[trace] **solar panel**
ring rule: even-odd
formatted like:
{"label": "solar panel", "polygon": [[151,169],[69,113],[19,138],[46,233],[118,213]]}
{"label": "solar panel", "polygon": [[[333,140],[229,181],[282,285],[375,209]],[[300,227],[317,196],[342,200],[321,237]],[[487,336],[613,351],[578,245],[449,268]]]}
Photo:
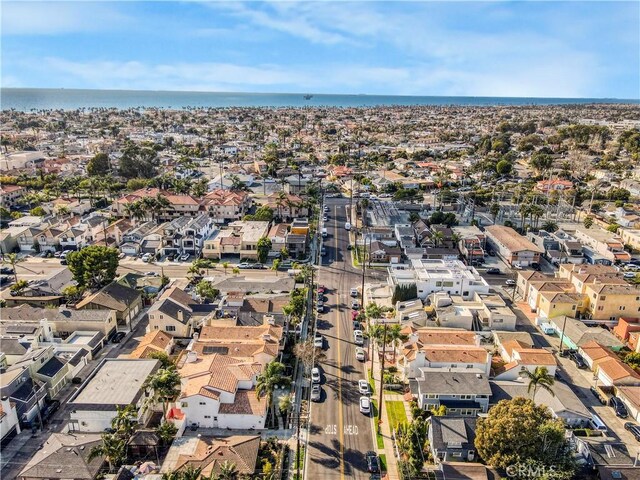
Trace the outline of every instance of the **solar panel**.
{"label": "solar panel", "polygon": [[203,354],[214,354],[214,353],[226,355],[228,354],[228,347],[222,346],[204,346],[203,349]]}

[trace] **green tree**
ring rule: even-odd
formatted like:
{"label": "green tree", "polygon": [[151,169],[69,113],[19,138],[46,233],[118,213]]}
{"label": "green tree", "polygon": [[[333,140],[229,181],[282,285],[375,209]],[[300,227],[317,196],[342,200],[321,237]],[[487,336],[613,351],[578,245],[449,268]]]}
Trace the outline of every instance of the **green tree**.
{"label": "green tree", "polygon": [[586,229],[590,229],[593,226],[594,222],[593,218],[591,217],[586,217],[583,222],[583,224]]}
{"label": "green tree", "polygon": [[133,433],[138,424],[136,420],[136,414],[137,416],[136,408],[132,405],[128,405],[124,407],[116,406],[116,416],[112,419],[111,426],[115,431],[115,434],[120,436],[127,441]]}
{"label": "green tree", "polygon": [[624,362],[630,366],[635,369],[640,369],[640,352],[634,352],[627,354],[624,358]]}
{"label": "green tree", "polygon": [[222,264],[224,271],[225,276],[226,276],[228,267],[229,267],[230,263],[228,261],[224,261]]}
{"label": "green tree", "polygon": [[499,215],[500,209],[500,205],[497,203],[492,203],[489,208],[489,212],[492,216],[494,223],[495,223],[498,213]]}
{"label": "green tree", "polygon": [[556,222],[549,220],[544,223],[540,228],[548,232],[552,233],[558,230],[558,225]]}
{"label": "green tree", "polygon": [[148,180],[140,178],[132,178],[127,181],[126,185],[126,189],[132,191],[138,190],[147,187],[148,183]]}
{"label": "green tree", "polygon": [[155,432],[158,436],[160,440],[163,445],[170,445],[174,438],[177,432],[177,427],[173,423],[168,421],[165,421],[156,428]]}
{"label": "green tree", "polygon": [[43,207],[39,206],[36,206],[29,211],[29,214],[33,216],[44,216],[47,214]]}
{"label": "green tree", "polygon": [[276,259],[273,261],[272,270],[274,270],[276,272],[276,276],[281,263],[281,261],[280,259]]}
{"label": "green tree", "polygon": [[93,176],[101,176],[109,174],[110,167],[109,158],[107,154],[103,153],[98,153],[89,160],[87,167],[87,171],[88,175]]}
{"label": "green tree", "polygon": [[500,175],[505,175],[509,174],[512,170],[512,163],[506,160],[500,160],[496,165],[496,172]]}
{"label": "green tree", "polygon": [[261,397],[266,396],[267,404],[271,410],[271,418],[275,425],[277,421],[275,414],[275,407],[273,403],[273,393],[276,386],[285,386],[290,384],[291,380],[290,378],[284,375],[285,369],[285,365],[279,362],[273,361],[267,364],[264,371],[257,377],[256,388],[256,393],[259,399]]}
{"label": "green tree", "polygon": [[555,382],[554,376],[549,373],[547,368],[543,366],[537,366],[533,372],[525,369],[521,373],[524,378],[529,380],[527,392],[529,393],[533,390],[532,398],[535,398],[538,388],[542,388],[547,391],[553,396],[555,396],[552,387]]}
{"label": "green tree", "polygon": [[155,177],[157,173],[158,160],[157,153],[154,149],[140,146],[130,143],[124,150],[119,162],[119,175],[127,179],[137,178],[141,177],[147,179]]}
{"label": "green tree", "polygon": [[17,284],[18,280],[16,265],[22,261],[24,260],[20,258],[19,258],[17,254],[13,253],[8,254],[4,255],[2,263],[11,265],[11,266],[13,270],[14,280]]}
{"label": "green tree", "polygon": [[219,473],[215,477],[216,480],[237,480],[239,476],[239,473],[235,464],[227,460],[225,460],[220,466]]}
{"label": "green tree", "polygon": [[74,278],[80,287],[95,288],[99,288],[111,282],[115,278],[118,265],[118,258],[119,252],[114,248],[96,245],[93,245],[76,252],[72,252],[67,255],[68,266]]}
{"label": "green tree", "polygon": [[541,150],[532,155],[530,161],[530,166],[539,173],[546,171],[553,165],[553,158],[548,154]]}
{"label": "green tree", "polygon": [[365,310],[367,318],[372,319],[377,319],[382,317],[382,310],[380,306],[376,303],[375,302],[371,302],[366,306]]}
{"label": "green tree", "polygon": [[259,263],[264,263],[267,261],[270,250],[271,252],[272,244],[271,240],[267,237],[263,237],[258,240],[257,245],[257,254]]}
{"label": "green tree", "polygon": [[490,409],[486,418],[479,418],[476,430],[475,445],[481,458],[489,465],[503,469],[515,464],[521,464],[529,460],[539,461],[548,466],[554,465],[558,470],[573,470],[573,465],[570,447],[564,436],[565,429],[562,420],[554,419],[546,406],[538,406],[532,400],[521,397],[517,397],[511,400],[503,400]]}
{"label": "green tree", "polygon": [[160,369],[147,380],[146,386],[152,389],[154,394],[162,403],[164,413],[166,414],[168,404],[176,398],[180,393],[181,378],[179,373],[173,368]]}
{"label": "green tree", "polygon": [[248,221],[266,221],[270,222],[273,218],[273,209],[265,205],[259,207],[254,214],[246,215],[243,218],[243,220]]}
{"label": "green tree", "polygon": [[402,332],[403,326],[399,324],[394,324],[387,328],[387,342],[392,345],[393,351],[393,359],[392,363],[395,364],[396,360],[396,356],[397,348],[401,345],[408,340],[409,336]]}
{"label": "green tree", "polygon": [[110,473],[114,473],[116,468],[120,466],[124,461],[126,457],[126,441],[117,435],[104,433],[102,436],[102,443],[93,447],[89,453],[88,460],[91,461],[96,458],[101,457],[107,462],[109,471]]}
{"label": "green tree", "polygon": [[206,280],[201,280],[196,286],[195,290],[197,295],[206,300],[211,301],[215,299],[220,293],[218,289],[214,288],[212,283]]}
{"label": "green tree", "polygon": [[29,284],[26,280],[20,280],[11,285],[10,290],[12,293],[18,296],[22,295],[27,288],[28,288]]}
{"label": "green tree", "polygon": [[163,351],[154,351],[149,354],[147,358],[161,361],[161,369],[172,369],[176,367],[173,362],[167,353]]}
{"label": "green tree", "polygon": [[278,404],[278,410],[283,417],[285,425],[286,424],[287,418],[292,408],[293,404],[291,394],[287,395],[284,395],[280,397]]}
{"label": "green tree", "polygon": [[82,296],[84,292],[84,289],[75,285],[69,285],[62,290],[62,294],[65,296],[67,303],[74,303],[78,301]]}

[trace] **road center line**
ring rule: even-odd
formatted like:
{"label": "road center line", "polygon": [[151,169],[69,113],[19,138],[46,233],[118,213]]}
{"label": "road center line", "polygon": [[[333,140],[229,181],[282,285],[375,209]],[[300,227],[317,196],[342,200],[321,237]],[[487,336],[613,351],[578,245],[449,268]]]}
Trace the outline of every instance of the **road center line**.
{"label": "road center line", "polygon": [[[341,356],[340,316],[340,283],[339,281],[336,293],[336,321],[337,357],[338,394],[339,424],[340,448],[340,476],[341,480],[345,479],[344,470],[344,422],[343,415],[342,392]],[[334,235],[333,239],[336,246],[338,245],[337,240],[338,238],[337,233],[338,229],[337,214],[338,205],[334,206]]]}

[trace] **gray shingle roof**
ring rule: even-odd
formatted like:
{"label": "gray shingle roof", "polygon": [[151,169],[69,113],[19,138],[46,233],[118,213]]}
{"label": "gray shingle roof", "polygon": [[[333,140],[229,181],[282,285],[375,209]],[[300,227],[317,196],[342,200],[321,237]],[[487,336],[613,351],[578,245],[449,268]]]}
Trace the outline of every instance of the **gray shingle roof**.
{"label": "gray shingle roof", "polygon": [[444,395],[463,394],[491,395],[491,390],[487,375],[464,372],[448,372],[432,371],[420,369],[421,375],[417,380],[421,393],[438,394]]}
{"label": "gray shingle roof", "polygon": [[434,416],[431,417],[432,443],[432,447],[438,450],[447,450],[449,443],[460,443],[462,447],[452,447],[464,450],[475,450],[474,443],[477,417]]}

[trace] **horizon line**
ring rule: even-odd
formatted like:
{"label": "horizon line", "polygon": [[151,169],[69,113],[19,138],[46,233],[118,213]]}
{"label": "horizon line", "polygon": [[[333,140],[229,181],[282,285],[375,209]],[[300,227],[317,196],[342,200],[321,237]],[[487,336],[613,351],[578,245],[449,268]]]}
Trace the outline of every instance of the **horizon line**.
{"label": "horizon line", "polygon": [[543,97],[539,96],[510,96],[488,95],[434,95],[400,94],[362,93],[315,93],[307,91],[295,92],[260,92],[238,91],[219,91],[144,89],[92,88],[43,87],[7,87],[1,86],[0,90],[57,90],[80,91],[123,92],[173,93],[223,94],[266,95],[302,95],[325,96],[381,97],[422,98],[479,98],[488,99],[493,98],[516,99],[534,99],[547,100],[552,99],[573,100],[611,100],[633,102],[640,102],[640,97],[636,98],[604,97],[567,97],[560,96],[556,97],[552,96]]}

